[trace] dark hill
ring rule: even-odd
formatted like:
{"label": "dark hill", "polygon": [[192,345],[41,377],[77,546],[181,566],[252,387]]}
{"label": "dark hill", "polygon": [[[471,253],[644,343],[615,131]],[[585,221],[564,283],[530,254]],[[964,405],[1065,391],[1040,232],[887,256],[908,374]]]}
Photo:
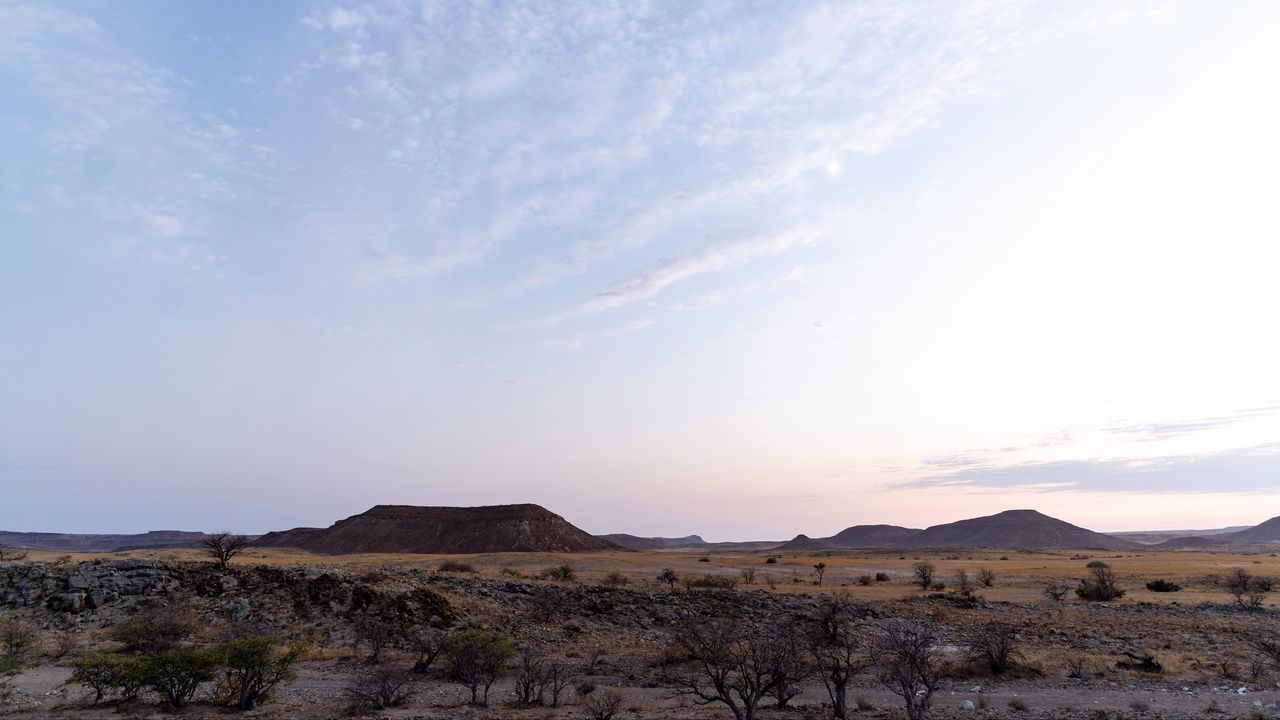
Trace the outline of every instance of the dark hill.
{"label": "dark hill", "polygon": [[707,545],[706,541],[697,534],[678,538],[654,537],[642,537],[619,533],[595,536],[598,538],[618,545],[627,549],[640,551],[687,547],[701,547]]}
{"label": "dark hill", "polygon": [[0,532],[0,547],[65,552],[113,552],[153,548],[197,547],[207,535],[200,532],[174,531],[165,530],[134,534],[76,534],[21,532]]}
{"label": "dark hill", "polygon": [[1228,544],[1217,537],[1205,536],[1184,536],[1173,538],[1147,547],[1163,550],[1207,550],[1220,548]]}
{"label": "dark hill", "polygon": [[791,540],[773,549],[779,551],[800,551],[823,550],[831,549],[831,547],[819,541],[813,539],[801,533]]}
{"label": "dark hill", "polygon": [[1221,535],[1220,539],[1232,543],[1257,543],[1280,542],[1280,517],[1274,517],[1254,527],[1238,532]]}
{"label": "dark hill", "polygon": [[595,537],[572,525],[558,515],[534,504],[468,507],[433,507],[382,505],[340,521],[325,529],[304,528],[267,534],[254,543],[261,547],[294,547],[313,552],[331,554],[376,553],[419,553],[570,552],[619,550],[619,545]]}
{"label": "dark hill", "polygon": [[896,548],[904,546],[910,539],[919,534],[921,530],[891,525],[880,524],[876,525],[859,525],[850,527],[829,538],[818,539],[823,543],[830,546],[844,548]]}
{"label": "dark hill", "polygon": [[921,548],[961,548],[1052,549],[1129,549],[1141,547],[1139,544],[1082,528],[1048,516],[1033,510],[1010,510],[994,515],[929,527],[909,539],[907,546]]}

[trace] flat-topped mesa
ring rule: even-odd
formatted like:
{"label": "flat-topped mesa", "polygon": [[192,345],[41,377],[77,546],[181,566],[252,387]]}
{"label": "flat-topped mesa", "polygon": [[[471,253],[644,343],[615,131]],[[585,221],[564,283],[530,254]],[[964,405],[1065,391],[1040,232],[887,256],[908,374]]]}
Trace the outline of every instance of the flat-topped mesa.
{"label": "flat-topped mesa", "polygon": [[392,505],[377,505],[365,512],[339,521],[324,529],[300,528],[288,531],[268,533],[254,544],[260,547],[292,547],[323,554],[391,553],[441,554],[513,552],[580,552],[620,550],[618,545],[591,535],[567,522],[564,518],[536,504],[459,507]]}

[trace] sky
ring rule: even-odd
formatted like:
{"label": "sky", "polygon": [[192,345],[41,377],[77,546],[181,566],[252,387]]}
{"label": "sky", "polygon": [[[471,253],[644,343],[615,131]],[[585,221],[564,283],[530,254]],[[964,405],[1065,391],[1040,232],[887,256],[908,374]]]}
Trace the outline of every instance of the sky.
{"label": "sky", "polygon": [[325,525],[378,504],[462,505],[537,502],[589,531],[747,539],[825,536],[857,523],[932,524],[1026,506],[1098,530],[1206,528],[1257,523],[1280,513],[1280,206],[1276,200],[1280,162],[1280,3],[552,2],[0,2],[0,529],[24,531],[266,530]]}

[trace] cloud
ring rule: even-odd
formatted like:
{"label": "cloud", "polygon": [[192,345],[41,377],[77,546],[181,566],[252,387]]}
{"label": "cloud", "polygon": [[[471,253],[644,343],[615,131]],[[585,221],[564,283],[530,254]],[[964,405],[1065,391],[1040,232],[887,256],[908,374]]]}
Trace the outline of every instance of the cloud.
{"label": "cloud", "polygon": [[1141,441],[1156,441],[1179,437],[1195,433],[1230,427],[1254,418],[1267,416],[1280,412],[1280,403],[1272,403],[1260,406],[1242,409],[1223,415],[1183,421],[1158,423],[1145,423],[1107,426],[1106,430],[1114,434],[1130,436]]}
{"label": "cloud", "polygon": [[1259,492],[1280,490],[1280,444],[1270,444],[1197,455],[1180,455],[1151,458],[1085,459],[1032,462],[1000,466],[981,456],[956,456],[938,459],[932,463],[940,471],[894,486],[902,488],[952,487],[967,488],[1044,489],[1081,491],[1212,492],[1235,491]]}

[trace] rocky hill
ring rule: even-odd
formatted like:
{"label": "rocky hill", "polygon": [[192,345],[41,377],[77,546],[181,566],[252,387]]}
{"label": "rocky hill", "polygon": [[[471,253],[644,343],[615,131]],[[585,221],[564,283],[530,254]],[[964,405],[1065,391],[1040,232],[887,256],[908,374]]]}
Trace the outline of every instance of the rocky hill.
{"label": "rocky hill", "polygon": [[773,549],[780,551],[801,551],[824,550],[831,549],[829,545],[813,539],[801,533],[791,540]]}
{"label": "rocky hill", "polygon": [[902,547],[922,531],[918,529],[882,524],[875,525],[859,525],[846,528],[832,537],[818,539],[825,545],[842,548],[897,548]]}
{"label": "rocky hill", "polygon": [[1262,543],[1280,542],[1280,517],[1274,517],[1258,525],[1242,531],[1218,536],[1220,540],[1230,543],[1237,544]]}
{"label": "rocky hill", "polygon": [[1142,547],[1138,543],[1091,531],[1048,516],[1033,510],[1009,510],[990,516],[969,519],[930,527],[911,537],[905,545],[916,548],[962,548],[1055,549],[1131,549]]}
{"label": "rocky hill", "polygon": [[678,538],[658,537],[641,537],[628,534],[618,533],[595,536],[599,538],[631,550],[643,551],[687,547],[702,547],[709,544],[697,534]]}
{"label": "rocky hill", "polygon": [[534,504],[464,507],[435,507],[380,505],[360,514],[344,519],[325,529],[305,528],[269,533],[255,542],[257,547],[291,547],[324,554],[385,553],[413,553],[572,552],[621,550],[619,545],[593,536],[567,522],[564,518]]}
{"label": "rocky hill", "polygon": [[15,532],[0,531],[0,547],[61,552],[114,552],[150,548],[179,547],[198,547],[206,535],[200,532],[162,530],[136,534],[82,534]]}

